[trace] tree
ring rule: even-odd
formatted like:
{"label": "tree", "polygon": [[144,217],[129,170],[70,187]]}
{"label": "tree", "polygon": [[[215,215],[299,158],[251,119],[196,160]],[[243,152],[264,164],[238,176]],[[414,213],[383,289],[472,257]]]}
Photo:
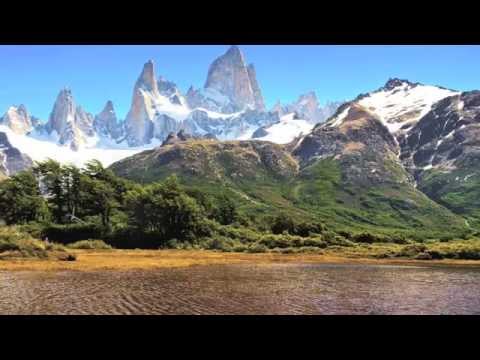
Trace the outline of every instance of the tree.
{"label": "tree", "polygon": [[295,230],[295,223],[293,219],[288,215],[284,213],[282,213],[277,216],[274,219],[272,224],[271,229],[274,234],[281,234],[284,232],[288,232],[292,234],[294,234]]}
{"label": "tree", "polygon": [[180,188],[178,180],[175,176],[171,176],[162,183],[157,183],[141,188],[137,188],[128,192],[126,199],[127,204],[126,208],[132,220],[134,226],[144,231],[148,231],[158,233],[164,242],[174,238],[180,240],[187,240],[198,234],[205,232],[201,209],[193,197],[188,196],[184,190]]}
{"label": "tree", "polygon": [[45,192],[54,218],[57,223],[62,223],[67,211],[67,199],[64,192],[64,185],[63,183],[65,172],[60,164],[56,161],[50,159],[36,164],[33,170],[38,177],[40,181],[41,186]]}
{"label": "tree", "polygon": [[238,214],[236,204],[226,194],[222,194],[217,200],[217,205],[214,211],[214,219],[220,223],[220,224],[225,225],[231,224],[238,219]]}
{"label": "tree", "polygon": [[83,210],[87,215],[99,215],[103,226],[110,226],[110,219],[113,209],[119,206],[115,198],[114,190],[112,186],[106,182],[94,178],[84,177],[81,186]]}
{"label": "tree", "polygon": [[0,216],[8,225],[13,224],[26,223],[32,221],[37,221],[46,220],[49,215],[45,200],[41,195],[39,186],[36,178],[32,171],[25,171],[19,173],[8,179],[0,183]]}

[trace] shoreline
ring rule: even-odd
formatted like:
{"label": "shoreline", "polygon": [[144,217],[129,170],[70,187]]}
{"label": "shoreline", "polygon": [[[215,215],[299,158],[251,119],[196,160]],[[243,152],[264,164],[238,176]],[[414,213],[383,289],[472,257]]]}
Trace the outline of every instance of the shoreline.
{"label": "shoreline", "polygon": [[0,271],[110,271],[151,270],[194,266],[217,265],[252,264],[260,265],[289,264],[375,265],[437,267],[480,267],[480,260],[457,260],[453,259],[431,260],[419,260],[404,258],[386,258],[378,259],[361,256],[357,257],[341,255],[333,252],[315,253],[282,254],[268,253],[234,253],[218,252],[209,250],[116,250],[69,250],[78,257],[76,261],[62,261],[50,259],[21,258],[0,260]]}

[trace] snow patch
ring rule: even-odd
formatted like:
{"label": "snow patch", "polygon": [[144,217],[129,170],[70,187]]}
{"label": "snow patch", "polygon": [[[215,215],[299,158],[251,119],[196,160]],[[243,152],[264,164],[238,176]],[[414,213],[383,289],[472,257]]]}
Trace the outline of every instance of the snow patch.
{"label": "snow patch", "polygon": [[280,121],[264,129],[268,133],[265,137],[257,138],[255,140],[269,141],[280,144],[284,144],[289,143],[299,136],[308,134],[313,128],[315,126],[306,120],[302,119],[294,119],[295,114],[291,113],[283,116],[280,119]]}
{"label": "snow patch", "polygon": [[348,107],[342,111],[338,116],[334,118],[329,122],[328,126],[332,127],[336,127],[342,124],[343,120],[347,117],[348,113],[349,113],[350,107]]}
{"label": "snow patch", "polygon": [[108,166],[115,162],[156,146],[152,144],[147,147],[129,148],[125,144],[123,150],[120,144],[118,149],[106,148],[102,148],[102,144],[95,144],[98,146],[91,148],[83,148],[79,151],[74,151],[68,146],[63,146],[45,139],[44,140],[27,135],[20,135],[16,134],[4,125],[0,125],[0,131],[5,132],[10,143],[20,151],[28,155],[35,161],[43,161],[50,158],[65,164],[69,163],[81,167],[87,162],[93,159],[99,160],[104,166]]}
{"label": "snow patch", "polygon": [[460,94],[450,90],[428,85],[412,85],[404,83],[391,90],[383,90],[372,93],[368,96],[361,99],[358,103],[366,108],[373,113],[378,116],[391,133],[396,133],[407,123],[416,123],[431,110],[433,104],[447,97]]}

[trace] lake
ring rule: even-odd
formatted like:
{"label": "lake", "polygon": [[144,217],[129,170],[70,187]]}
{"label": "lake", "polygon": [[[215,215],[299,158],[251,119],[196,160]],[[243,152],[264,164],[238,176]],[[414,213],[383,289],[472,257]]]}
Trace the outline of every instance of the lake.
{"label": "lake", "polygon": [[43,272],[37,271],[0,271],[0,314],[480,314],[480,268],[327,264],[290,264],[243,264],[200,266],[146,270],[82,272],[78,271]]}

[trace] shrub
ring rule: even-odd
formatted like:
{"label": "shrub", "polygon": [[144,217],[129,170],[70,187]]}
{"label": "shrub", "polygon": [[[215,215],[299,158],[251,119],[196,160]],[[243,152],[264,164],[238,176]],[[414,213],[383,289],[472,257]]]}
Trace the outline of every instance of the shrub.
{"label": "shrub", "polygon": [[282,234],[283,232],[294,233],[295,229],[295,223],[291,217],[286,214],[282,213],[275,217],[271,226],[271,229],[272,233],[277,234]]}
{"label": "shrub", "polygon": [[355,234],[352,239],[355,242],[363,243],[367,243],[372,244],[370,243],[378,242],[378,237],[370,233],[364,232],[366,233]]}
{"label": "shrub", "polygon": [[258,244],[252,244],[248,247],[246,248],[246,252],[251,253],[263,253],[267,251],[267,247],[265,245],[256,243]]}
{"label": "shrub", "polygon": [[64,254],[60,254],[57,256],[58,260],[63,261],[76,261],[76,255],[68,253]]}
{"label": "shrub", "polygon": [[349,241],[352,237],[352,234],[350,232],[344,231],[338,231],[338,233],[339,235],[344,237],[345,239],[349,239]]}
{"label": "shrub", "polygon": [[88,239],[90,240],[84,240],[73,243],[68,245],[68,248],[75,249],[96,250],[103,250],[112,249],[112,247],[101,240],[94,240]]}
{"label": "shrub", "polygon": [[179,243],[177,239],[175,238],[171,239],[167,241],[167,246],[168,248],[175,249],[179,247]]}
{"label": "shrub", "polygon": [[325,229],[323,225],[318,223],[313,223],[301,222],[303,223],[296,224],[294,227],[292,234],[304,237],[308,237],[312,235],[313,234],[321,234],[323,233]]}
{"label": "shrub", "polygon": [[404,257],[414,257],[418,255],[419,254],[424,253],[427,249],[426,245],[420,244],[410,244],[412,245],[407,245],[402,248],[397,254],[397,256]]}
{"label": "shrub", "polygon": [[46,244],[39,240],[33,238],[27,233],[21,232],[17,227],[0,227],[0,253],[3,257],[8,256],[17,257],[15,256],[26,257],[33,257],[44,258],[48,257]]}
{"label": "shrub", "polygon": [[428,252],[424,252],[420,253],[415,256],[414,255],[414,259],[421,260],[429,260],[433,259],[432,255]]}
{"label": "shrub", "polygon": [[233,245],[232,250],[234,252],[245,252],[247,248],[248,247],[243,244],[238,244],[234,246]]}
{"label": "shrub", "polygon": [[333,232],[330,231],[326,232],[322,235],[323,240],[327,242],[327,243],[331,243],[331,242],[335,241],[335,236],[337,235]]}

